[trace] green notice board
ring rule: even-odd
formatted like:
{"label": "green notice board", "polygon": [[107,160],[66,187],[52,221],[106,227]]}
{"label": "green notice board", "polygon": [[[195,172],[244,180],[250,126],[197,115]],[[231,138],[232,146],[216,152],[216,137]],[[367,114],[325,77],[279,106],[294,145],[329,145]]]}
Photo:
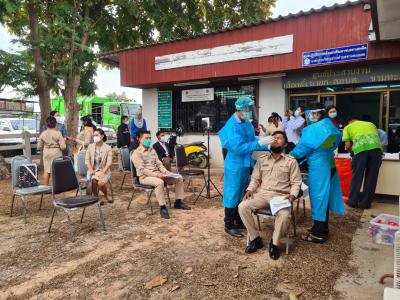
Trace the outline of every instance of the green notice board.
{"label": "green notice board", "polygon": [[169,129],[172,128],[172,91],[158,91],[158,128],[165,128]]}

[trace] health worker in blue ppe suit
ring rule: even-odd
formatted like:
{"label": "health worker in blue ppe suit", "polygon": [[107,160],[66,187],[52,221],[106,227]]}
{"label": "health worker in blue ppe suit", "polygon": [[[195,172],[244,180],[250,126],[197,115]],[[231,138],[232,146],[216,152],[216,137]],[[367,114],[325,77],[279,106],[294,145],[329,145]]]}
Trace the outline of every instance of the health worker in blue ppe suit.
{"label": "health worker in blue ppe suit", "polygon": [[329,231],[328,223],[329,221],[329,211],[344,215],[344,207],[339,179],[334,159],[334,151],[338,146],[341,140],[341,133],[326,116],[325,110],[323,105],[319,103],[312,103],[308,115],[308,120],[309,125],[304,128],[300,139],[294,150],[289,154],[298,160],[303,158],[307,158],[308,166],[309,192],[311,206],[312,216],[314,223],[312,228],[302,237],[305,241],[317,243],[324,243],[328,237]]}
{"label": "health worker in blue ppe suit", "polygon": [[250,172],[254,162],[251,154],[255,151],[267,150],[269,145],[274,141],[274,137],[269,136],[256,139],[255,132],[251,120],[255,118],[254,107],[254,102],[249,96],[241,96],[235,103],[236,111],[218,133],[222,147],[228,151],[224,163],[224,181],[223,206],[225,209],[225,231],[229,234],[235,237],[242,237],[240,230],[245,228],[238,212],[238,206],[244,196],[247,187],[250,181]]}

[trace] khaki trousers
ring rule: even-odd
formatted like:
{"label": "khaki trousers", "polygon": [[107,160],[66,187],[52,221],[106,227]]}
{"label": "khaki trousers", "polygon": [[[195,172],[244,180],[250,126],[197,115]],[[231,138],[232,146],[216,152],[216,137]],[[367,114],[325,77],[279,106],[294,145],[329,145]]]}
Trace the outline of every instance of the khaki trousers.
{"label": "khaki trousers", "polygon": [[[266,209],[269,205],[269,201],[276,195],[267,193],[261,193],[259,192],[254,194],[252,198],[242,201],[239,206],[239,213],[241,218],[243,222],[246,227],[249,241],[253,241],[255,238],[259,237],[259,234],[255,220],[252,212],[258,209]],[[278,246],[280,241],[281,237],[285,235],[288,229],[290,222],[290,208],[285,208],[278,211],[275,217],[275,221],[274,230],[272,238],[274,245]]]}
{"label": "khaki trousers", "polygon": [[167,178],[165,181],[157,177],[147,177],[143,178],[139,178],[141,179],[139,180],[141,184],[150,185],[155,187],[155,191],[154,192],[156,196],[156,198],[160,206],[166,205],[166,203],[164,191],[164,182],[167,182],[169,184],[174,184],[175,186],[175,198],[183,200],[184,198],[184,190],[183,179]]}

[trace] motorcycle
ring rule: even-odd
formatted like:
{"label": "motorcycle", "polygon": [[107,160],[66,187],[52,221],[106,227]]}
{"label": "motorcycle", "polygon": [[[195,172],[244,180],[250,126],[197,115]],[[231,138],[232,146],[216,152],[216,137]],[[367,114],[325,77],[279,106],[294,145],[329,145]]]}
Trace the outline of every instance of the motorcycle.
{"label": "motorcycle", "polygon": [[[184,147],[187,159],[190,166],[199,168],[204,169],[208,167],[208,156],[206,153],[208,149],[207,148],[204,142],[194,142],[187,144],[182,144],[183,148]],[[177,144],[177,138],[185,135],[182,127],[176,129],[176,131],[170,134],[169,145],[170,149],[174,149]]]}

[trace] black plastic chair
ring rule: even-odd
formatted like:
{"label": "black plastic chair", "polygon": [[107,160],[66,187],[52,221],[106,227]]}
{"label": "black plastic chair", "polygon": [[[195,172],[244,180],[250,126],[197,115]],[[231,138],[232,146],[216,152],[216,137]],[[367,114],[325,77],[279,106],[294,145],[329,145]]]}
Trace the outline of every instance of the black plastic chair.
{"label": "black plastic chair", "polygon": [[204,180],[204,185],[194,201],[194,205],[195,204],[200,196],[207,185],[207,181],[205,176],[205,172],[202,170],[184,169],[185,167],[189,167],[189,165],[184,147],[181,145],[176,145],[175,147],[176,165],[177,173],[178,173],[184,177],[188,177],[188,181],[187,190],[191,184],[192,186],[192,194],[195,195],[194,191],[194,187],[192,181],[195,177],[196,178],[202,177]]}
{"label": "black plastic chair", "polygon": [[[129,210],[132,201],[135,194],[136,190],[143,191],[148,195],[147,200],[147,204],[150,208],[151,210],[151,214],[153,214],[153,208],[151,200],[151,197],[155,189],[155,187],[151,185],[149,185],[141,184],[139,180],[139,176],[137,176],[136,168],[135,167],[131,160],[130,161],[130,165],[131,173],[133,188],[132,194],[128,204],[127,210]],[[170,209],[171,207],[171,203],[169,193],[169,191],[167,187],[167,184],[165,182],[164,186],[166,190],[167,198],[169,203]]]}
{"label": "black plastic chair", "polygon": [[[103,214],[99,199],[92,195],[82,195],[82,191],[76,174],[73,165],[72,160],[68,157],[60,157],[52,161],[52,192],[54,208],[48,230],[50,233],[56,209],[62,209],[67,216],[71,228],[72,223],[69,214],[72,209],[83,208],[80,222],[82,223],[86,207],[93,205],[95,205],[99,208],[100,221],[104,231],[106,230]],[[66,192],[76,190],[80,192],[79,196],[68,197],[57,201],[54,196]]]}
{"label": "black plastic chair", "polygon": [[129,149],[130,148],[120,148],[120,156],[122,171],[124,175],[123,174],[123,179],[121,183],[120,190],[122,190],[125,180],[126,176],[130,174],[131,174],[130,152]]}

